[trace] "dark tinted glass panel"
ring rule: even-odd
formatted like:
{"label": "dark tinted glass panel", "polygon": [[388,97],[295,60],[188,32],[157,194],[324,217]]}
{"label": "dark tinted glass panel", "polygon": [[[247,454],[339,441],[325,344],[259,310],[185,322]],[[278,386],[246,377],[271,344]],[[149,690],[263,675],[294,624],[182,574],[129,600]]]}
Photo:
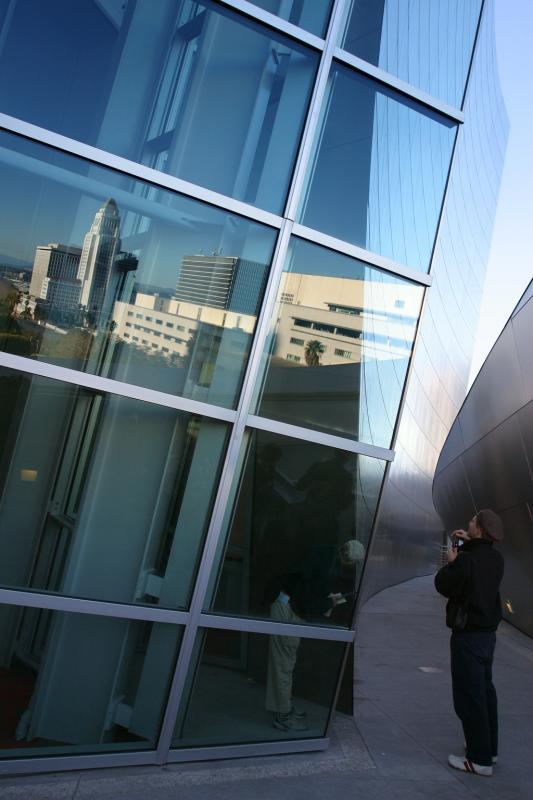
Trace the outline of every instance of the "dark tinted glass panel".
{"label": "dark tinted glass panel", "polygon": [[273,230],[168,191],[5,133],[0,136],[0,349],[175,394],[226,406],[235,405],[246,363],[276,235]]}
{"label": "dark tinted glass panel", "polygon": [[267,360],[257,408],[259,415],[389,447],[411,352],[423,292],[421,287],[374,268],[365,263],[298,239],[293,238],[279,288],[277,306],[267,347]]}
{"label": "dark tinted glass panel", "polygon": [[186,608],[208,522],[226,440],[227,427],[203,418],[125,398],[100,394],[71,385],[0,368],[1,427],[0,434],[0,585],[106,600],[157,604]]}
{"label": "dark tinted glass panel", "polygon": [[309,173],[309,183],[300,212],[300,222],[417,269],[428,270],[456,129],[454,124],[382,87],[373,81],[339,65],[332,69],[329,86],[329,98],[317,137],[316,154]]}
{"label": "dark tinted glass panel", "polygon": [[481,5],[480,0],[366,0],[352,0],[349,10],[342,43],[344,49],[369,62],[395,75],[434,96],[456,107],[461,106]]}
{"label": "dark tinted glass panel", "polygon": [[384,471],[384,462],[315,444],[259,431],[250,434],[243,472],[239,477],[233,509],[228,521],[227,545],[221,569],[213,585],[213,611],[272,619],[279,621],[349,627]]}
{"label": "dark tinted glass panel", "polygon": [[196,654],[188,681],[188,688],[192,693],[180,710],[172,745],[181,747],[313,738],[324,736],[346,645],[291,636],[250,634],[223,630],[201,631],[196,644]]}
{"label": "dark tinted glass panel", "polygon": [[321,37],[325,35],[328,20],[332,4],[332,0],[288,0],[253,0],[254,5],[279,16],[283,19],[307,30]]}
{"label": "dark tinted glass panel", "polygon": [[300,45],[214,3],[185,0],[141,0],[125,2],[82,0],[16,0],[12,13],[7,16],[0,38],[5,39],[0,59],[0,110],[225,194],[278,212],[282,209],[319,56]]}
{"label": "dark tinted glass panel", "polygon": [[64,755],[155,749],[181,636],[181,629],[176,626],[4,605],[0,609],[0,695],[2,706],[0,721],[0,755],[6,758]]}

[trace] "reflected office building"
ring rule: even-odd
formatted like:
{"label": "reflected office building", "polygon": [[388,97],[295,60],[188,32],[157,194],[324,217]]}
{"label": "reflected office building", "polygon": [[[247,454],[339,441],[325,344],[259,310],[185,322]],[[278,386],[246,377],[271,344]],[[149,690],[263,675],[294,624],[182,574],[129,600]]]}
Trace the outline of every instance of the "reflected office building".
{"label": "reflected office building", "polygon": [[505,570],[501,592],[505,619],[528,635],[533,637],[533,604],[531,600],[531,584],[533,572],[533,370],[533,352],[531,346],[533,326],[533,281],[525,292],[480,370],[453,424],[438,461],[433,488],[435,505],[449,530],[460,527],[482,508],[492,507],[503,519],[505,530],[504,554]]}
{"label": "reflected office building", "polygon": [[357,604],[378,589],[432,569],[441,530],[430,496],[436,458],[464,395],[507,130],[495,73],[492,3],[418,0],[262,2],[61,0],[13,0],[0,4],[0,753],[0,770],[21,772],[156,763],[324,749],[340,686],[350,688]]}

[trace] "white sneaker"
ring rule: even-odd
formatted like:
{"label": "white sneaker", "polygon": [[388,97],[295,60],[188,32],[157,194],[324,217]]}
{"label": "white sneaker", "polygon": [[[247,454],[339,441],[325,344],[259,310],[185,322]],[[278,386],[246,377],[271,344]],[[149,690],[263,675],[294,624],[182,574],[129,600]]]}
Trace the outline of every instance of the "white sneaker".
{"label": "white sneaker", "polygon": [[289,713],[285,714],[276,713],[274,717],[273,726],[279,730],[288,731],[305,731],[309,729],[309,727],[305,720],[297,718]]}
{"label": "white sneaker", "polygon": [[491,766],[480,765],[473,762],[465,757],[462,757],[453,755],[449,755],[448,760],[448,764],[455,769],[465,772],[490,777],[493,773],[493,767]]}
{"label": "white sneaker", "polygon": [[[497,755],[493,755],[491,758],[493,766],[498,764],[498,757]],[[467,747],[466,742],[464,742],[464,746],[465,754],[466,754]]]}

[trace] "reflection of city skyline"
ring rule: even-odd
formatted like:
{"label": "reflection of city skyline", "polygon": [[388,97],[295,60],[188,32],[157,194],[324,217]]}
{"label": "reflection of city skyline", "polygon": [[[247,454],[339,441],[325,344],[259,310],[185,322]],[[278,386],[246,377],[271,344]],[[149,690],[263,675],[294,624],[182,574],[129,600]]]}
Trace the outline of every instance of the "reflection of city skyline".
{"label": "reflection of city skyline", "polygon": [[[277,325],[271,354],[278,364],[284,363],[288,366],[306,365],[305,353],[310,341],[318,340],[324,348],[319,359],[319,365],[359,363],[365,355],[376,360],[407,358],[410,353],[419,300],[418,292],[413,295],[412,286],[395,283],[383,284],[380,280],[312,275],[301,273],[285,273],[279,293]],[[232,273],[239,265],[239,258],[208,256],[184,256],[182,263],[196,267],[178,280],[178,289],[171,298],[155,293],[137,291],[131,303],[115,303],[115,335],[139,346],[181,357],[186,355],[189,342],[200,326],[237,331],[252,336],[257,313],[241,313],[247,304],[242,280],[239,294],[235,295],[236,279]],[[210,274],[216,260],[225,273],[210,283],[206,273]],[[240,350],[235,339],[229,349]],[[241,301],[232,307],[231,299],[237,297]]]}
{"label": "reflection of city skyline", "polygon": [[[149,378],[152,387],[204,401],[231,405],[246,365],[271,264],[240,257],[238,248],[209,249],[203,236],[196,251],[183,249],[193,237],[180,235],[167,241],[164,248],[165,276],[163,287],[142,279],[163,274],[149,225],[135,238],[131,233],[132,218],[111,197],[96,210],[81,245],[56,242],[37,245],[29,289],[18,303],[15,323],[26,340],[26,354],[76,366],[95,374],[142,384]],[[328,406],[335,405],[336,425],[360,436],[344,417],[359,418],[353,409],[360,395],[375,392],[381,378],[389,380],[404,371],[411,349],[420,296],[409,281],[400,281],[359,261],[341,262],[322,248],[306,245],[283,274],[273,326],[261,408],[267,416],[289,415],[288,420],[299,422],[300,414],[308,405],[308,396],[327,380]],[[309,411],[308,423],[327,427],[333,424]],[[136,255],[123,251],[125,240]],[[176,255],[170,270],[172,246]],[[366,425],[362,416],[355,428]],[[380,378],[374,371],[378,362]]]}
{"label": "reflection of city skyline", "polygon": [[109,198],[97,211],[81,247],[56,243],[37,246],[35,255],[29,293],[35,304],[34,313],[35,318],[91,328],[103,328],[110,320],[114,301],[120,295],[123,299],[126,291],[132,292],[133,282],[127,279],[127,273],[136,269],[137,260],[129,254],[122,253],[120,235],[120,215],[115,199]]}
{"label": "reflection of city skyline", "polygon": [[[97,211],[82,246],[55,242],[37,245],[28,295],[35,301],[34,319],[57,323],[56,329],[78,327],[103,330],[110,323],[116,336],[125,343],[170,357],[184,358],[199,327],[224,328],[252,335],[267,276],[268,265],[218,253],[182,255],[173,289],[123,279],[124,274],[135,270],[140,259],[121,252],[120,215],[116,202],[110,197]],[[404,358],[409,354],[414,323],[418,312],[408,284],[369,279],[368,273],[352,278],[318,274],[316,263],[310,272],[285,272],[279,294],[279,313],[272,356],[290,366],[305,365],[327,365],[362,361],[363,353],[376,359]],[[308,357],[309,346],[318,344],[318,353],[313,360]],[[236,353],[243,350],[234,340],[232,346]],[[213,332],[211,348],[218,337]],[[155,314],[140,313],[140,308]]]}

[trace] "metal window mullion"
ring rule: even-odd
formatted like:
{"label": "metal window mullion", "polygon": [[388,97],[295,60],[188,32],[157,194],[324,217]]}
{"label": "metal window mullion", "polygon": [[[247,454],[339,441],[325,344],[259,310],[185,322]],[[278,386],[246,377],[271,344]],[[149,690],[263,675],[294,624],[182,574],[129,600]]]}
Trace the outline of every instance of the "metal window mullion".
{"label": "metal window mullion", "polygon": [[403,95],[456,122],[464,123],[464,115],[462,111],[436,98],[413,85],[382,69],[340,48],[335,48],[333,56],[336,61],[350,67],[388,87],[397,91]]}
{"label": "metal window mullion", "polygon": [[384,447],[331,434],[271,419],[250,414],[247,418],[247,425],[258,430],[274,432],[290,437],[327,446],[370,457],[387,461],[393,461],[395,454],[393,450]]}
{"label": "metal window mullion", "polygon": [[277,241],[263,303],[259,317],[244,380],[234,426],[231,434],[208,530],[203,553],[191,601],[189,622],[185,630],[169,693],[169,697],[163,720],[157,751],[158,763],[165,763],[170,749],[174,727],[189,669],[194,646],[201,619],[208,584],[216,555],[219,538],[221,534],[225,511],[230,495],[244,435],[248,411],[253,398],[254,385],[259,373],[264,344],[270,327],[270,316],[276,300],[278,283],[284,266],[293,224],[286,219],[282,225]]}
{"label": "metal window mullion", "polygon": [[318,640],[351,643],[355,635],[354,628],[347,629],[324,625],[299,624],[278,622],[272,620],[255,618],[233,617],[203,612],[200,616],[200,626],[212,629],[237,631],[270,635],[293,636]]}
{"label": "metal window mullion", "polygon": [[[394,428],[390,446],[395,450],[399,438],[404,409],[406,404],[414,370],[416,357],[421,344],[421,330],[425,311],[428,301],[428,290],[426,289],[423,296],[416,328],[411,355],[396,416]],[[431,278],[437,252],[447,204],[449,197],[450,182],[461,138],[465,135],[465,129],[462,125],[456,132],[450,159],[448,172],[430,259],[429,274]],[[365,565],[362,576],[361,587],[363,587],[366,574],[366,565],[372,556],[372,551],[374,543],[374,535],[380,525],[384,498],[392,481],[391,474],[392,464],[388,463],[386,468],[374,516]],[[472,64],[477,45],[479,29],[481,22],[482,15],[481,13],[472,58]],[[354,614],[356,620],[360,607],[361,590],[359,594]],[[463,106],[465,101],[471,72],[469,71],[468,79],[466,83]]]}
{"label": "metal window mullion", "polygon": [[[128,766],[155,765],[155,750],[146,750],[115,752],[83,755],[71,754],[56,756],[51,755],[34,757],[4,759],[0,760],[0,781],[4,776],[20,774],[52,772],[119,767]],[[40,792],[38,787],[35,791],[29,788],[30,784],[28,784],[28,791],[22,794],[34,798],[47,796],[54,797],[46,791],[46,796]],[[46,782],[47,790],[53,787],[54,783]],[[40,786],[32,782],[31,786],[35,788]],[[87,749],[91,750],[91,745],[87,744]],[[5,787],[9,796],[9,787]],[[68,781],[68,775],[63,780]]]}
{"label": "metal window mullion", "polygon": [[326,735],[321,737],[304,739],[274,740],[262,742],[245,743],[233,745],[219,745],[191,747],[171,750],[169,754],[168,763],[175,763],[218,760],[248,757],[256,757],[313,752],[327,750],[329,743],[329,739]]}
{"label": "metal window mullion", "polygon": [[192,414],[203,416],[230,423],[236,419],[236,411],[207,403],[169,394],[148,388],[88,373],[78,371],[68,368],[0,351],[0,366],[19,371],[101,392],[170,408]]}
{"label": "metal window mullion", "polygon": [[[420,333],[425,310],[428,300],[428,288],[432,286],[434,264],[438,248],[449,196],[450,183],[461,139],[466,135],[464,126],[458,127],[455,135],[445,184],[433,244],[428,272],[429,281],[423,296],[414,337],[412,349],[407,371],[404,381],[402,394],[396,417],[391,443],[391,447],[395,450],[399,435],[403,413],[406,402],[412,374],[414,370],[416,355],[420,346]],[[390,465],[388,465],[384,478],[379,502],[377,506],[373,527],[373,531],[377,529],[381,510],[381,502],[390,479]],[[483,15],[481,12],[473,48],[472,61],[465,86],[465,99],[468,88],[472,65],[478,41],[478,35]]]}
{"label": "metal window mullion", "polygon": [[45,593],[28,589],[22,589],[0,588],[0,604],[22,607],[43,609],[54,611],[118,618],[122,619],[186,625],[189,618],[189,612],[160,608],[156,606],[136,605],[120,602],[106,601]]}
{"label": "metal window mullion", "polygon": [[363,261],[367,264],[425,286],[431,285],[432,279],[428,273],[417,270],[390,259],[377,253],[368,250],[358,245],[334,237],[322,232],[295,222],[293,229],[293,236],[318,244],[334,251]]}
{"label": "metal window mullion", "polygon": [[294,220],[299,207],[300,201],[313,151],[313,147],[318,128],[321,112],[325,99],[331,66],[335,49],[344,15],[344,11],[347,0],[335,0],[332,10],[325,43],[318,69],[315,85],[299,150],[286,206],[285,216],[289,219]]}
{"label": "metal window mullion", "polygon": [[190,182],[115,154],[8,115],[0,112],[0,128],[10,132],[81,158],[101,166],[107,167],[126,175],[149,183],[159,188],[167,189],[255,221],[277,228],[281,226],[281,216]]}
{"label": "metal window mullion", "polygon": [[300,42],[311,46],[318,50],[324,49],[324,40],[318,36],[274,14],[267,11],[247,0],[217,0],[218,3],[232,9],[240,12],[253,20],[263,23],[276,30],[287,35]]}
{"label": "metal window mullion", "polygon": [[[428,300],[428,293],[426,289],[423,296],[414,338],[412,350],[397,414],[391,443],[391,447],[395,448],[399,437],[403,412],[406,402],[417,353],[420,346],[422,321]],[[450,184],[461,140],[466,135],[464,126],[457,129],[450,158],[448,171],[432,249],[428,273],[431,280],[443,225],[449,196]],[[484,4],[482,6],[474,43],[470,67],[465,85],[465,91],[464,98],[466,99],[473,62],[479,38],[479,31],[482,23]],[[381,501],[390,480],[390,466],[384,477],[380,501],[377,506],[373,530],[377,529],[381,510]]]}

